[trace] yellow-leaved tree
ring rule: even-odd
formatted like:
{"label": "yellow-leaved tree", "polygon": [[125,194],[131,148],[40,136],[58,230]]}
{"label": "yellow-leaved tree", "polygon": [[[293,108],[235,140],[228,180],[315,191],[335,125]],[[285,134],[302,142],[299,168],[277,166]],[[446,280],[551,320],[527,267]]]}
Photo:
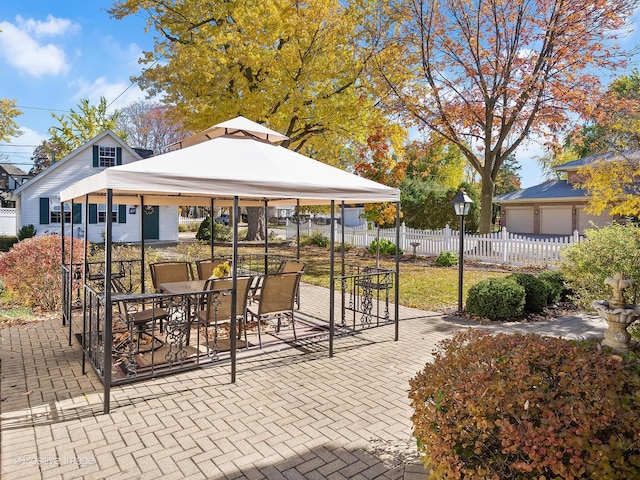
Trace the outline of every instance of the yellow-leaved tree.
{"label": "yellow-leaved tree", "polygon": [[[357,157],[358,145],[366,143],[368,124],[385,125],[386,121],[364,73],[372,47],[364,47],[375,43],[361,27],[370,12],[368,1],[311,0],[304,2],[289,2],[277,0],[211,2],[203,0],[182,1],[138,0],[118,0],[109,13],[117,18],[144,13],[148,14],[148,27],[159,32],[153,51],[145,52],[142,61],[149,66],[136,81],[150,95],[161,94],[164,102],[172,107],[171,111],[187,130],[200,131],[222,121],[241,115],[289,136],[281,145],[330,164],[344,167],[353,164]],[[248,239],[260,238],[263,229],[253,224],[250,211]]]}

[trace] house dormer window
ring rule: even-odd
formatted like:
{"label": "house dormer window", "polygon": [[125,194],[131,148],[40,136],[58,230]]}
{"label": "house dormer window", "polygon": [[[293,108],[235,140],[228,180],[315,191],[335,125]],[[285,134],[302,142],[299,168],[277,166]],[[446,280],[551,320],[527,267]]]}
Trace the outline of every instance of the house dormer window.
{"label": "house dormer window", "polygon": [[116,147],[111,147],[99,146],[99,167],[111,167],[116,165]]}
{"label": "house dormer window", "polygon": [[116,147],[93,145],[93,167],[101,167],[105,168],[123,164],[122,163],[122,147]]}

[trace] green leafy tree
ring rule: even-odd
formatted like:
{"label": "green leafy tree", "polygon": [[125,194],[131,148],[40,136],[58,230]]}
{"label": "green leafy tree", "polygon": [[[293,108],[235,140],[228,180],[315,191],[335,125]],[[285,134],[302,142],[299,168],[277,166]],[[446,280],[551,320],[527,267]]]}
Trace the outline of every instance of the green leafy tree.
{"label": "green leafy tree", "polygon": [[17,123],[15,122],[14,118],[22,114],[22,111],[16,108],[16,101],[5,98],[0,99],[0,141],[6,141],[13,137],[18,136],[22,134]]}
{"label": "green leafy tree", "polygon": [[[637,0],[595,0],[588,2],[570,2],[563,0],[402,0],[383,11],[386,22],[384,47],[376,58],[379,73],[390,94],[385,102],[410,122],[434,131],[458,146],[481,178],[481,233],[490,232],[494,189],[500,165],[531,135],[547,136],[568,126],[576,115],[589,116],[602,92],[598,69],[614,71],[625,67],[626,53],[614,40],[637,7]],[[377,31],[382,21],[377,16],[371,31]]]}
{"label": "green leafy tree", "polygon": [[29,172],[30,174],[35,175],[43,171],[54,163],[59,158],[56,154],[56,147],[51,140],[43,140],[34,150],[32,158],[33,162],[33,165]]}
{"label": "green leafy tree", "polygon": [[[109,114],[107,110],[107,103],[105,98],[101,97],[98,105],[91,105],[88,99],[82,99],[78,105],[78,111],[71,109],[70,113],[59,115],[52,113],[52,117],[59,122],[59,126],[51,126],[48,131],[51,136],[50,141],[57,158],[62,158],[107,129],[111,129],[117,133],[117,124],[118,112]],[[119,135],[124,138],[123,134]]]}

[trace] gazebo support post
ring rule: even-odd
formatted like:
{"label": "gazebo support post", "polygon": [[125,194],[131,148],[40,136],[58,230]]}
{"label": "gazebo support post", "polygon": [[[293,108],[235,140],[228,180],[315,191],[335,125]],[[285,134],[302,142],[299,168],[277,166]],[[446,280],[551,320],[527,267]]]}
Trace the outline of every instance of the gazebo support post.
{"label": "gazebo support post", "polygon": [[231,383],[236,383],[236,378],[237,343],[237,336],[235,333],[237,330],[236,307],[237,285],[237,265],[238,249],[239,197],[234,195],[233,208],[233,240],[232,263],[232,279],[231,314],[230,334],[231,366]]}
{"label": "gazebo support post", "polygon": [[299,220],[300,212],[300,201],[298,198],[296,201],[296,232],[297,254],[297,258],[299,261],[300,257],[300,224]]}
{"label": "gazebo support post", "polygon": [[[210,247],[210,256],[213,261],[214,255],[215,228],[214,213],[215,202],[214,198],[211,198],[210,203],[210,220],[211,224]],[[235,218],[232,218],[231,221],[235,222]]]}
{"label": "gazebo support post", "polygon": [[141,237],[140,241],[141,255],[141,292],[145,293],[146,289],[145,284],[145,263],[146,259],[145,248],[145,232],[146,234],[144,223],[144,211],[145,205],[144,200],[144,196],[140,196],[140,227]]}
{"label": "gazebo support post", "polygon": [[335,216],[335,200],[331,200],[331,219],[330,242],[330,297],[330,320],[329,343],[329,356],[333,357],[334,336],[335,314],[334,310],[335,298],[335,293],[334,289],[335,285],[334,271],[335,253],[335,230],[334,226]]}
{"label": "gazebo support post", "polygon": [[266,198],[264,201],[263,214],[264,212],[264,255],[264,274],[267,275],[268,273],[268,254],[269,250],[268,239],[268,218],[267,214],[268,206],[268,201]]}
{"label": "gazebo support post", "polygon": [[[72,346],[72,317],[71,313],[72,307],[72,289],[74,272],[72,271],[73,267],[73,229],[74,225],[73,220],[73,199],[71,202],[71,212],[70,233],[69,237],[70,241],[69,252],[69,283],[67,286],[68,290],[67,301],[67,311],[69,316],[68,321],[68,346]],[[65,202],[61,202],[60,209],[61,207],[61,235],[63,246],[64,247],[65,234],[64,221],[65,215],[64,206]]]}
{"label": "gazebo support post", "polygon": [[111,262],[112,256],[112,218],[111,214],[113,203],[113,189],[107,189],[106,202],[105,241],[104,295],[105,315],[105,322],[103,330],[103,344],[104,348],[103,365],[103,384],[104,388],[103,409],[103,413],[108,414],[110,410],[111,365],[112,345],[112,319],[111,296],[111,286],[112,266]]}
{"label": "gazebo support post", "polygon": [[344,213],[344,207],[345,209],[344,200],[341,203],[341,240],[342,244],[341,249],[341,325],[344,326],[346,318],[345,316],[346,292],[344,287],[345,265],[345,236]]}
{"label": "gazebo support post", "polygon": [[86,375],[86,355],[84,342],[86,338],[87,310],[86,297],[86,287],[88,275],[88,215],[89,195],[87,194],[84,201],[84,233],[83,270],[83,277],[82,281],[83,289],[83,310],[82,343],[83,341],[82,350],[82,373]]}
{"label": "gazebo support post", "polygon": [[[63,269],[66,264],[66,254],[64,232],[64,215],[61,219],[61,233],[60,237],[61,241],[61,264]],[[66,324],[66,320],[65,311],[68,306],[63,303],[62,308],[62,325],[65,326]],[[65,203],[61,202],[61,207],[62,209]]]}
{"label": "gazebo support post", "polygon": [[395,335],[394,340],[399,341],[399,300],[400,256],[400,220],[401,206],[400,202],[396,202],[396,241],[395,264],[395,290],[394,294],[395,298],[394,300],[395,304]]}

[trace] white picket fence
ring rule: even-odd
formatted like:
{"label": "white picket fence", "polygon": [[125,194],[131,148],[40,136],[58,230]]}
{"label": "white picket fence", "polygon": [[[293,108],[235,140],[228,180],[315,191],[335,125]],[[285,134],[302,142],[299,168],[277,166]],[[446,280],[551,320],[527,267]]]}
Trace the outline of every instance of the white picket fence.
{"label": "white picket fence", "polygon": [[[583,240],[576,230],[573,235],[542,238],[509,233],[504,227],[501,232],[483,235],[465,234],[463,247],[465,258],[485,262],[532,266],[551,266],[560,259],[560,251],[564,246]],[[403,224],[400,229],[400,246],[404,253],[428,256],[436,256],[445,251],[459,253],[459,232],[448,227],[437,231],[427,231],[408,228]],[[377,230],[368,228],[366,224],[358,227],[344,227],[344,242],[353,246],[367,248],[377,237]],[[311,235],[315,232],[320,232],[323,236],[330,237],[331,225],[318,225],[307,222],[300,225],[300,235]],[[396,243],[396,229],[380,229],[380,237]],[[286,239],[295,239],[297,232],[296,223],[288,222],[286,229]],[[342,241],[341,225],[335,224],[335,238],[337,243]]]}

